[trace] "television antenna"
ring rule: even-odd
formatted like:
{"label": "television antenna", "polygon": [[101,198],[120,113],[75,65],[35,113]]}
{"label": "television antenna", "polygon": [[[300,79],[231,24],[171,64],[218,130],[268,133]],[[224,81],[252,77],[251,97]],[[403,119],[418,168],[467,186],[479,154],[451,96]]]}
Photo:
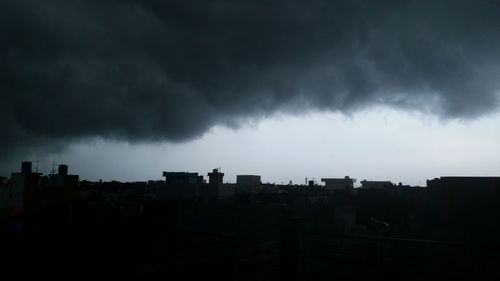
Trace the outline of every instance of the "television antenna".
{"label": "television antenna", "polygon": [[36,163],[35,170],[36,173],[38,173],[39,160],[37,159],[32,162]]}
{"label": "television antenna", "polygon": [[56,168],[57,164],[54,160],[53,162],[52,169],[50,173],[50,175],[54,175],[56,172]]}

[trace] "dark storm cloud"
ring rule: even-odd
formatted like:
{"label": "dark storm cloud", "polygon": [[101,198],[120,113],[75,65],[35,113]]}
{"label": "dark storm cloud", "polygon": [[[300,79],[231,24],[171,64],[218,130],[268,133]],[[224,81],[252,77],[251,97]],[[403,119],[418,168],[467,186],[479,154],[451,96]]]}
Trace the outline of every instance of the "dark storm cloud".
{"label": "dark storm cloud", "polygon": [[37,146],[52,145],[94,136],[135,141],[163,140],[180,141],[198,136],[216,124],[235,126],[247,118],[260,118],[281,111],[329,110],[347,112],[371,105],[386,104],[406,109],[431,111],[442,117],[461,118],[475,117],[496,109],[498,101],[498,63],[500,51],[500,6],[498,1],[150,1],[5,1],[0,3],[0,117],[2,154]]}

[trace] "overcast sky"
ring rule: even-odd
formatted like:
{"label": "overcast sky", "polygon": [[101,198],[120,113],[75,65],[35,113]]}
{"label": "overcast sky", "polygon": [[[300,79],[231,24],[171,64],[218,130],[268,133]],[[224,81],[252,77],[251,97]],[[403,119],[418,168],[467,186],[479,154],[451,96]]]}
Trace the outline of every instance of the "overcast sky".
{"label": "overcast sky", "polygon": [[351,175],[359,179],[387,179],[415,184],[425,183],[425,179],[445,174],[498,175],[500,170],[498,120],[500,33],[500,1],[474,1],[447,0],[427,1],[190,1],[5,1],[0,1],[0,146],[0,174],[7,175],[23,160],[40,159],[46,171],[51,161],[69,163],[71,171],[89,179],[139,180],[160,177],[163,170],[196,171],[204,173],[220,165],[232,182],[236,174],[261,174],[264,181],[303,182],[305,178]]}

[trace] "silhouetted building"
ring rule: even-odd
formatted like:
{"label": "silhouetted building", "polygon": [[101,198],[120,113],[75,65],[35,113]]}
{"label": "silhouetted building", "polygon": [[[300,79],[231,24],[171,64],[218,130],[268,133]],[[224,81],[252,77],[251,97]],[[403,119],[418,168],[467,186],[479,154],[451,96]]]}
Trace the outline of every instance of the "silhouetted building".
{"label": "silhouetted building", "polygon": [[202,176],[198,175],[198,173],[182,172],[163,172],[163,176],[165,177],[165,185],[157,185],[155,195],[158,200],[197,200],[203,196],[202,191],[202,185],[205,183]]}
{"label": "silhouetted building", "polygon": [[202,186],[201,192],[202,200],[207,201],[223,201],[228,200],[234,197],[236,188],[235,190],[236,184],[224,184],[223,181],[224,173],[221,173],[219,169],[213,169],[211,173],[208,173],[209,180],[208,184]]}
{"label": "silhouetted building", "polygon": [[180,172],[163,172],[163,176],[165,177],[165,183],[169,184],[173,184],[177,185],[182,184],[200,184],[204,183],[203,176],[199,176],[198,173]]}
{"label": "silhouetted building", "polygon": [[32,162],[27,161],[23,161],[25,162],[22,162],[21,167],[21,173],[26,174],[28,174],[32,172]]}
{"label": "silhouetted building", "polygon": [[40,184],[40,173],[33,173],[31,168],[31,162],[22,162],[21,169],[21,173],[11,173],[11,180],[10,184],[3,188],[0,194],[0,208],[26,208],[33,204],[36,199],[36,192]]}
{"label": "silhouetted building", "polygon": [[334,190],[346,190],[353,189],[354,187],[355,179],[348,177],[350,176],[346,176],[343,178],[322,178],[320,181],[325,182],[325,186],[327,189]]}
{"label": "silhouetted building", "polygon": [[258,193],[262,191],[262,186],[261,177],[257,175],[237,175],[236,184],[236,192],[239,193],[254,194]]}
{"label": "silhouetted building", "polygon": [[7,178],[3,177],[0,177],[0,209],[1,209],[5,208],[8,204],[9,202],[9,198],[12,191],[9,184],[8,183]]}
{"label": "silhouetted building", "polygon": [[432,188],[451,188],[449,187],[458,188],[464,188],[462,187],[471,188],[482,188],[486,187],[493,188],[500,188],[500,177],[465,177],[455,176],[453,177],[446,177],[436,178],[431,180],[427,180],[427,187]]}
{"label": "silhouetted building", "polygon": [[223,181],[224,173],[220,173],[218,169],[212,169],[214,170],[210,173],[208,173],[209,181],[209,185],[214,186],[219,186],[223,184]]}
{"label": "silhouetted building", "polygon": [[218,199],[221,200],[228,200],[233,198],[236,192],[236,184],[226,183],[227,184],[223,184],[218,187],[217,196]]}
{"label": "silhouetted building", "polygon": [[59,165],[58,168],[58,174],[61,175],[67,175],[68,173],[68,166],[63,164],[61,165]]}
{"label": "silhouetted building", "polygon": [[440,235],[436,239],[448,240],[469,241],[473,241],[479,238],[481,239],[496,240],[500,232],[500,227],[498,224],[498,215],[500,212],[500,205],[498,201],[500,197],[500,177],[442,177],[427,181],[427,185],[428,195],[427,200],[433,213],[432,219],[428,219],[429,225],[432,221],[432,230]]}
{"label": "silhouetted building", "polygon": [[361,182],[361,187],[364,189],[377,189],[390,188],[394,187],[394,184],[392,182],[388,181],[370,181],[364,180],[362,181]]}
{"label": "silhouetted building", "polygon": [[58,173],[53,175],[49,175],[49,180],[47,184],[48,186],[57,187],[76,187],[78,184],[79,180],[79,176],[77,175],[68,175],[68,165],[59,165],[58,168]]}

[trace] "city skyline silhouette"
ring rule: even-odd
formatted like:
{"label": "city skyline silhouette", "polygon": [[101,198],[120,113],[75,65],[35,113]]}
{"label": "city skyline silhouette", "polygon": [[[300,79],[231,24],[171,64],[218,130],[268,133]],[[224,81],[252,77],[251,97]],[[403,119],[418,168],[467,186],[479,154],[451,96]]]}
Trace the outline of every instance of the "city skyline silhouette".
{"label": "city skyline silhouette", "polygon": [[[38,276],[44,280],[103,278],[115,280],[152,280],[178,278],[197,280],[203,277],[224,280],[320,280],[341,278],[349,280],[363,280],[368,277],[387,280],[408,278],[469,280],[475,278],[494,280],[500,273],[496,265],[499,260],[496,238],[500,232],[497,216],[500,212],[500,177],[442,177],[428,180],[425,187],[412,186],[384,181],[360,181],[361,187],[355,188],[356,179],[346,176],[342,178],[321,177],[320,182],[306,179],[303,184],[275,184],[262,182],[260,175],[238,174],[235,183],[226,183],[223,169],[215,168],[208,173],[163,171],[163,180],[131,182],[82,180],[65,164],[60,164],[48,175],[37,172],[33,162],[24,161],[8,178],[0,177],[0,240],[4,249],[0,258],[6,261],[0,268],[0,273],[7,281]],[[52,251],[53,259],[46,260],[35,258]]]}

